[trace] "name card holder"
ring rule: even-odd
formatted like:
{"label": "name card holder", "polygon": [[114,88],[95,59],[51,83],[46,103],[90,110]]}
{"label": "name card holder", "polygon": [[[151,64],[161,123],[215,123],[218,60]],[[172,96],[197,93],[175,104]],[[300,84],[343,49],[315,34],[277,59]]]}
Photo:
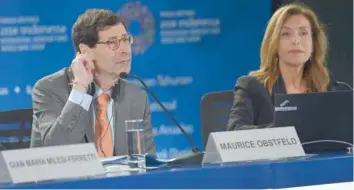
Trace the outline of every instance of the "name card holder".
{"label": "name card holder", "polygon": [[0,184],[11,184],[12,182],[12,180],[9,172],[7,168],[7,166],[2,155],[0,153]]}
{"label": "name card holder", "polygon": [[54,146],[22,149],[1,151],[0,154],[0,169],[1,167],[0,177],[1,183],[16,183],[33,182],[50,180],[67,179],[82,178],[96,176],[100,176],[105,174],[104,168],[101,163],[97,153],[97,151],[93,143],[84,143],[86,144],[81,144],[58,146]]}
{"label": "name card holder", "polygon": [[281,127],[277,128],[258,129],[248,130],[232,131],[218,132],[214,132],[209,135],[204,157],[203,158],[203,163],[220,163],[244,161],[264,160],[268,160],[284,158],[305,156],[306,155],[294,127]]}

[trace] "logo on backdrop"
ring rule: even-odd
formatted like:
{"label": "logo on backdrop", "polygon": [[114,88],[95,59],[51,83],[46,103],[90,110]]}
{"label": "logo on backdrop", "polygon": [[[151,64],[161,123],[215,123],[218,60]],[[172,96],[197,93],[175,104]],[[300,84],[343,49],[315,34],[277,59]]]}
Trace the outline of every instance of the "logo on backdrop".
{"label": "logo on backdrop", "polygon": [[144,5],[139,2],[131,2],[124,4],[118,12],[124,22],[134,37],[134,43],[132,44],[132,48],[133,54],[143,54],[153,44],[155,36],[155,22],[153,16],[151,12],[146,5]]}

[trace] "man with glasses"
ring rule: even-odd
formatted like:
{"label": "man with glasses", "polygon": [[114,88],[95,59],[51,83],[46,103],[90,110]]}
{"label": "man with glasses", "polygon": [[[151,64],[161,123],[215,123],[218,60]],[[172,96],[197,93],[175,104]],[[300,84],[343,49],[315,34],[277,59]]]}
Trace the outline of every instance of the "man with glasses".
{"label": "man with glasses", "polygon": [[72,29],[72,39],[76,55],[70,67],[64,68],[39,80],[32,89],[33,117],[31,147],[74,144],[92,142],[96,145],[99,156],[104,157],[109,157],[117,155],[127,155],[127,145],[125,131],[125,121],[133,119],[143,119],[145,126],[144,136],[139,138],[145,141],[145,148],[147,153],[155,155],[148,97],[146,93],[137,86],[119,78],[121,72],[129,73],[131,68],[131,45],[133,41],[133,37],[127,33],[126,27],[119,16],[108,10],[92,9],[79,16]]}

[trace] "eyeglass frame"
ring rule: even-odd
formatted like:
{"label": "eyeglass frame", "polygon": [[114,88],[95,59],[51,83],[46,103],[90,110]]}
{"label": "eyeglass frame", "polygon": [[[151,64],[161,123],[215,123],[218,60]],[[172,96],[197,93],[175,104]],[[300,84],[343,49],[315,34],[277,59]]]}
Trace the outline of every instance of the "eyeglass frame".
{"label": "eyeglass frame", "polygon": [[[122,38],[118,39],[103,41],[99,41],[95,44],[103,44],[109,46],[107,47],[111,49],[111,50],[115,50],[119,49],[121,42],[121,41],[126,40],[125,42],[129,41],[130,38],[129,46],[130,45],[132,45],[134,40],[133,35],[127,34],[129,35],[124,35]],[[112,46],[116,46],[118,47],[113,47],[113,49]]]}

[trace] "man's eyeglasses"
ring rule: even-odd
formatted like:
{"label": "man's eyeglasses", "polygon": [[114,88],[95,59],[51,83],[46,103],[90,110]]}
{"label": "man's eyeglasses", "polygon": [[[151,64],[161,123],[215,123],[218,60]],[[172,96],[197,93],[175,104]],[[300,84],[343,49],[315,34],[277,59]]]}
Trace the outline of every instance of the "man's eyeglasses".
{"label": "man's eyeglasses", "polygon": [[125,43],[129,43],[129,45],[133,44],[133,36],[131,35],[126,35],[124,36],[120,39],[114,39],[106,41],[100,41],[96,43],[99,44],[103,44],[108,45],[108,47],[112,50],[117,50],[120,46],[121,42]]}

